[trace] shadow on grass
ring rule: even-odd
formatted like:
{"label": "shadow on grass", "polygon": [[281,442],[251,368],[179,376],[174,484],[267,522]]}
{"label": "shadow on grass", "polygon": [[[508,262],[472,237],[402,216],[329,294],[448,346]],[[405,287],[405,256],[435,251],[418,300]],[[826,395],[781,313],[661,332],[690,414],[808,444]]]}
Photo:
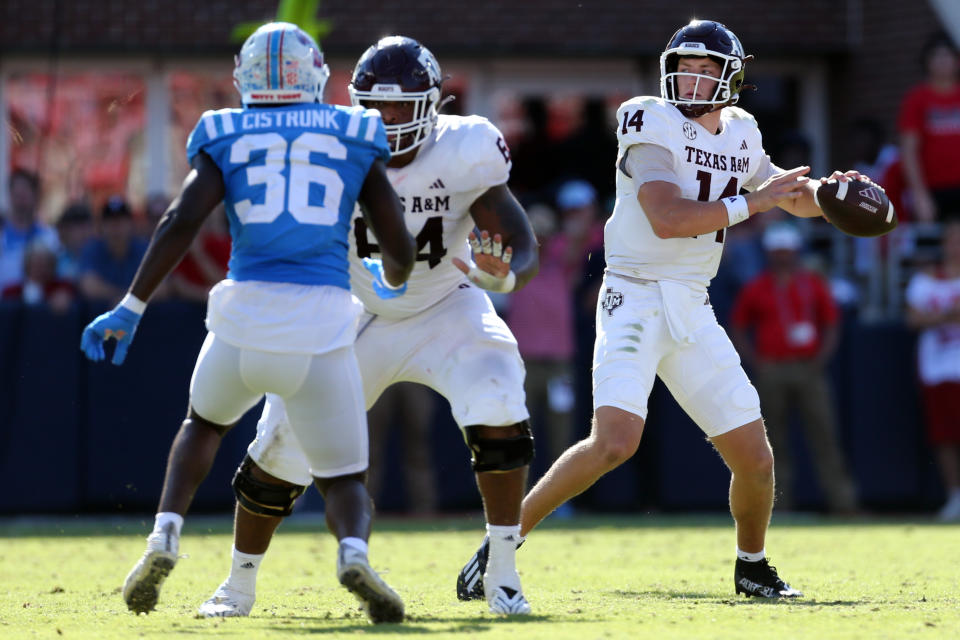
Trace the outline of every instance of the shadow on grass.
{"label": "shadow on grass", "polygon": [[672,590],[651,589],[649,590],[635,591],[613,590],[605,592],[609,595],[625,599],[690,600],[705,604],[736,606],[763,606],[778,605],[794,607],[809,607],[850,606],[863,605],[866,601],[856,600],[819,600],[812,598],[754,598],[743,596],[721,596],[715,593],[707,592]]}
{"label": "shadow on grass", "polygon": [[[476,616],[468,617],[435,617],[418,615],[408,617],[403,623],[374,625],[361,619],[320,618],[305,616],[292,616],[284,618],[290,623],[282,625],[272,625],[264,629],[289,633],[312,634],[340,634],[344,633],[385,634],[479,633],[491,631],[504,624],[527,624],[553,621],[555,617],[547,615],[537,615],[506,617]],[[598,619],[563,620],[568,622],[598,623]]]}

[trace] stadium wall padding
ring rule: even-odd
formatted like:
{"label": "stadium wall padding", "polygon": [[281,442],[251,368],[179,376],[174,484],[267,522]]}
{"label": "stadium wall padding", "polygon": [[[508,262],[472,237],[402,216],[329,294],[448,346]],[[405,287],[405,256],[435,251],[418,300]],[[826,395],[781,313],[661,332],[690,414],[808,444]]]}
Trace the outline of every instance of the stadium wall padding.
{"label": "stadium wall padding", "polygon": [[[0,493],[0,514],[73,513],[153,513],[159,497],[169,446],[186,413],[192,367],[205,335],[203,306],[179,302],[158,302],[149,306],[123,367],[86,361],[78,347],[83,324],[104,310],[81,304],[62,314],[15,304],[0,305],[0,480],[9,490]],[[933,509],[943,497],[934,462],[924,439],[914,363],[915,337],[899,324],[858,325],[855,320],[847,323],[841,348],[832,369],[841,437],[865,505],[876,510],[909,511]],[[658,381],[650,400],[650,416],[638,455],[575,500],[578,509],[601,511],[725,511],[730,476],[718,455]],[[438,407],[431,427],[440,507],[449,512],[481,508],[467,449],[443,399],[435,395]],[[194,500],[194,512],[229,512],[233,509],[232,475],[254,433],[260,409],[258,405],[225,437],[218,458]],[[796,429],[797,483],[795,494],[799,508],[821,509],[823,502],[806,448]],[[380,511],[402,512],[407,502],[399,455],[388,456],[383,495],[376,497]],[[550,462],[540,438],[530,482],[543,473]],[[322,509],[322,501],[312,490],[298,510]],[[405,444],[394,433],[387,449],[394,452]],[[576,429],[581,437],[587,433],[587,424]]]}

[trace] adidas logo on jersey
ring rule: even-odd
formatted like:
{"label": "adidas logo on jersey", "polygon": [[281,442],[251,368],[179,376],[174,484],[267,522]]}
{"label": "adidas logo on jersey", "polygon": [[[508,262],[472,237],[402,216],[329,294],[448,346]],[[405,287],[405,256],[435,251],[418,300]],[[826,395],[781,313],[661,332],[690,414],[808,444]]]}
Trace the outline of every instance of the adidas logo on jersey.
{"label": "adidas logo on jersey", "polygon": [[740,146],[740,150],[747,150],[748,148],[747,144],[745,140],[743,140]]}
{"label": "adidas logo on jersey", "polygon": [[438,178],[434,183],[429,186],[429,189],[443,189],[446,187],[445,186],[441,179]]}

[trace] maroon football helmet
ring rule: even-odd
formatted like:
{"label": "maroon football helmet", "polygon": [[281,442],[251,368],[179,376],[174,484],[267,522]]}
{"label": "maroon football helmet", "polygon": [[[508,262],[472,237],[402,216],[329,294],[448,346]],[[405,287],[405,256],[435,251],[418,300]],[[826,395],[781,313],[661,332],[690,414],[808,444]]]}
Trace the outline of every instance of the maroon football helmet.
{"label": "maroon football helmet", "polygon": [[392,138],[391,151],[396,156],[420,146],[428,137],[436,123],[441,102],[441,91],[442,77],[438,63],[432,53],[415,40],[401,36],[390,36],[381,39],[364,53],[357,62],[348,91],[353,105],[363,105],[371,101],[414,102],[414,115],[409,122],[385,125],[387,135]]}
{"label": "maroon football helmet", "polygon": [[[694,20],[676,31],[669,41],[660,58],[661,74],[661,98],[673,104],[685,115],[692,118],[698,117],[722,107],[735,104],[744,85],[745,63],[753,57],[746,56],[739,40],[734,33],[721,23],[707,20]],[[685,100],[678,95],[676,78],[681,75],[694,77],[700,80],[717,82],[716,89],[710,98],[703,100]],[[678,72],[679,57],[709,57],[721,65],[719,78],[700,74]]]}

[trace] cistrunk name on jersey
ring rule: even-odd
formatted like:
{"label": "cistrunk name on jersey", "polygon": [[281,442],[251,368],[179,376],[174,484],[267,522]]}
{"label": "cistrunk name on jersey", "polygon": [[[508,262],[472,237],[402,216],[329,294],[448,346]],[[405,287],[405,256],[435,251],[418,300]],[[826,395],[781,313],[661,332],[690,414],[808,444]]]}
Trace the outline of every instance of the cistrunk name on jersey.
{"label": "cistrunk name on jersey", "polygon": [[450,195],[445,196],[413,196],[409,198],[401,196],[400,200],[405,213],[415,213],[427,211],[432,212],[436,212],[441,211],[445,212],[450,210]]}
{"label": "cistrunk name on jersey", "polygon": [[336,112],[332,111],[306,110],[295,110],[280,112],[247,112],[242,115],[241,124],[242,129],[271,128],[279,127],[322,128],[339,130],[341,126],[335,121]]}
{"label": "cistrunk name on jersey", "polygon": [[687,162],[708,168],[724,171],[729,171],[741,173],[748,173],[750,169],[750,159],[746,156],[740,157],[732,155],[728,156],[721,154],[703,150],[688,145],[685,148]]}

